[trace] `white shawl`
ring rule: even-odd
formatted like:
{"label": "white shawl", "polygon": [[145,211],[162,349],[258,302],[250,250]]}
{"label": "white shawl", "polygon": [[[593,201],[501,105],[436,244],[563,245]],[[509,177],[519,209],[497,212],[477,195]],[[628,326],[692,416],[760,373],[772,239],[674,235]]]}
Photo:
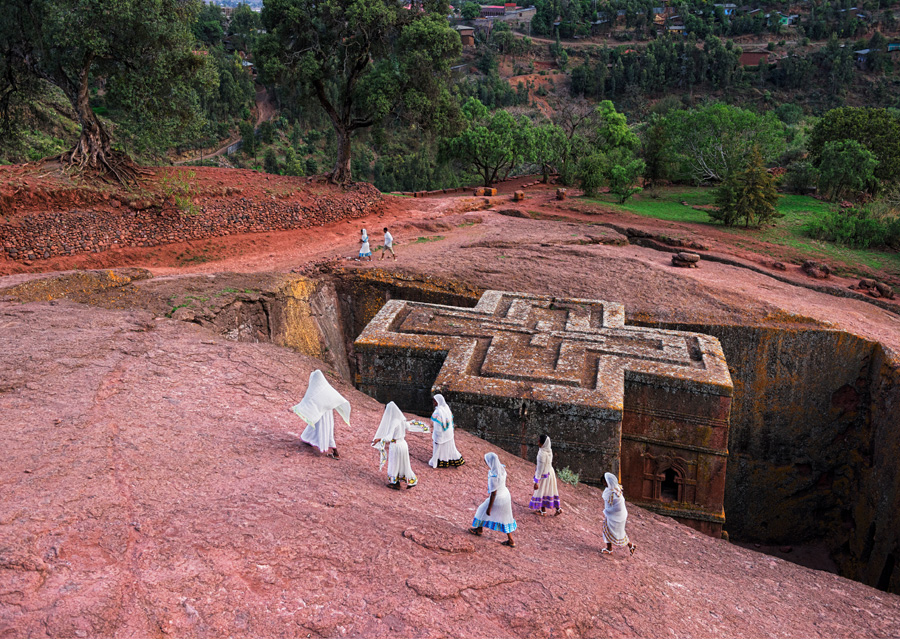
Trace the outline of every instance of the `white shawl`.
{"label": "white shawl", "polygon": [[549,471],[552,467],[552,463],[553,455],[551,447],[551,440],[548,436],[543,445],[541,445],[537,454],[537,461],[534,482],[538,483],[545,474],[549,474]]}
{"label": "white shawl", "polygon": [[328,412],[336,410],[346,423],[350,425],[350,403],[337,392],[328,382],[320,370],[315,370],[310,376],[309,384],[306,392],[300,403],[292,407],[293,411],[310,425],[315,425]]}
{"label": "white shawl", "polygon": [[361,241],[364,242],[368,242],[368,237],[367,232],[365,228],[363,228],[361,234]]}
{"label": "white shawl", "polygon": [[625,531],[625,525],[627,517],[627,510],[622,489],[615,475],[608,472],[604,476],[607,484],[607,488],[603,492],[602,496],[605,502],[604,515],[606,519],[606,525],[611,535],[620,540],[628,540]]}
{"label": "white shawl", "polygon": [[439,445],[449,441],[453,440],[454,436],[453,430],[454,428],[452,411],[441,394],[436,394],[433,399],[437,402],[437,406],[432,415],[432,421],[436,418],[440,423],[440,429],[436,425],[433,432],[433,441]]}
{"label": "white shawl", "polygon": [[488,479],[488,494],[492,493],[505,485],[506,473],[505,465],[501,464],[496,453],[492,452],[488,452],[484,458],[486,463],[489,468]]}
{"label": "white shawl", "polygon": [[373,439],[376,441],[389,442],[396,439],[402,439],[405,435],[405,426],[406,420],[398,406],[392,400],[386,406],[379,426]]}

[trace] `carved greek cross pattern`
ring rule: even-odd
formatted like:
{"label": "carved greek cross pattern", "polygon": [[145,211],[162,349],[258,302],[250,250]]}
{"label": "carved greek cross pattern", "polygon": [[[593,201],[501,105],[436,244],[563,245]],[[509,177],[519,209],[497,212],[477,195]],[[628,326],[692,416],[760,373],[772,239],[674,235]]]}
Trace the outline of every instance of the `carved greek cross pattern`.
{"label": "carved greek cross pattern", "polygon": [[702,334],[637,327],[625,327],[623,305],[595,300],[565,299],[487,290],[473,309],[394,300],[388,302],[357,339],[357,347],[405,348],[448,353],[435,383],[435,388],[471,393],[530,398],[622,412],[625,378],[667,378],[700,392],[721,394],[732,386],[719,342]]}

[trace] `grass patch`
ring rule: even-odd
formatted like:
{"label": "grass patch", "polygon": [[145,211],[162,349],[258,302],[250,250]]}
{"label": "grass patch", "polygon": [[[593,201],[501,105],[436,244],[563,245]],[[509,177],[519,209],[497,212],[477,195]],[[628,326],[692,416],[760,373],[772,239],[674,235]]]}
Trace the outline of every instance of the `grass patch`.
{"label": "grass patch", "polygon": [[431,242],[443,240],[445,236],[436,235],[438,236],[424,236],[416,238],[411,244],[415,244]]}
{"label": "grass patch", "polygon": [[725,226],[711,221],[707,212],[692,207],[715,204],[714,188],[675,187],[656,191],[655,198],[646,193],[636,194],[624,204],[618,204],[613,197],[605,194],[595,198],[580,198],[585,201],[601,204],[608,207],[662,220],[705,225],[735,236],[735,245],[740,247],[747,246],[740,240],[751,240],[791,248],[809,257],[823,261],[838,261],[853,265],[859,265],[900,275],[900,254],[885,250],[847,248],[830,242],[809,238],[804,229],[809,223],[830,211],[831,205],[811,197],[798,195],[782,195],[778,203],[778,211],[785,215],[773,225],[759,229]]}

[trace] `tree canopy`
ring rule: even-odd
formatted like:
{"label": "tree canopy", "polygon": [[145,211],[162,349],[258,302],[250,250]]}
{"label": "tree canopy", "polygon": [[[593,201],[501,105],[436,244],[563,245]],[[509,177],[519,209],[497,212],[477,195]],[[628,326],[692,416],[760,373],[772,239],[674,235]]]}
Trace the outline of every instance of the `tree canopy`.
{"label": "tree canopy", "polygon": [[311,92],[327,115],[337,136],[337,156],[331,179],[338,184],[351,181],[351,138],[354,131],[368,127],[389,116],[400,118],[417,127],[444,126],[455,122],[454,103],[447,88],[451,63],[457,59],[461,50],[460,37],[447,23],[448,4],[441,0],[426,0],[411,4],[397,0],[266,0],[261,17],[267,33],[259,48],[267,76],[286,86]]}
{"label": "tree canopy", "polygon": [[748,110],[718,103],[691,110],[676,110],[667,115],[668,137],[672,156],[680,163],[682,178],[692,178],[698,183],[722,181],[734,172],[744,167],[752,149],[757,149],[764,161],[776,157],[785,148],[784,126],[771,111],[762,116]]}
{"label": "tree canopy", "polygon": [[869,190],[874,180],[874,173],[877,169],[878,162],[874,154],[857,141],[850,139],[828,141],[823,148],[822,157],[819,169],[819,185],[823,193],[832,200],[840,199],[850,192],[861,192]]}
{"label": "tree canopy", "polygon": [[524,159],[531,147],[532,125],[525,117],[517,121],[508,111],[501,109],[491,112],[476,98],[469,98],[463,106],[462,110],[467,126],[458,136],[445,140],[443,151],[444,156],[454,160],[464,167],[473,171],[480,176],[485,186],[490,186],[495,182],[507,176],[512,169]]}
{"label": "tree canopy", "polygon": [[190,51],[195,40],[191,27],[200,8],[199,0],[7,0],[0,26],[0,49],[14,67],[53,84],[64,92],[77,116],[82,129],[78,143],[62,159],[80,167],[111,173],[123,181],[135,175],[129,163],[113,150],[109,133],[91,108],[89,91],[91,79],[103,78],[109,91],[125,114],[146,126],[166,128],[197,128],[201,119],[194,77],[203,74],[208,61]]}
{"label": "tree canopy", "polygon": [[843,140],[854,140],[873,153],[878,162],[874,175],[882,181],[893,182],[900,180],[900,119],[886,109],[872,108],[841,107],[827,112],[814,126],[809,139],[809,151],[815,165],[820,167],[825,157],[825,149],[828,142]]}

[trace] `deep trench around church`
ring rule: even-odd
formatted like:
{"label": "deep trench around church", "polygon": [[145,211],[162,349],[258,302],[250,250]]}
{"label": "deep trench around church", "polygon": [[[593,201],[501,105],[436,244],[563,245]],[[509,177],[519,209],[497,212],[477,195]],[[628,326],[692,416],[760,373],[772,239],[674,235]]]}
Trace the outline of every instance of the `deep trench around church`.
{"label": "deep trench around church", "polygon": [[[726,529],[732,541],[780,546],[805,544],[827,550],[831,558],[813,567],[832,571],[836,565],[840,574],[884,590],[900,592],[900,571],[895,569],[900,525],[889,507],[894,497],[889,489],[900,465],[891,453],[900,450],[892,407],[898,393],[895,381],[885,379],[887,353],[881,345],[841,331],[749,326],[651,322],[633,324],[708,334],[720,339],[734,382],[725,499]],[[310,313],[317,320],[320,356],[331,363],[341,375],[352,381],[357,370],[352,343],[387,300],[398,299],[472,308],[481,294],[476,288],[460,283],[393,278],[377,280],[348,271],[330,275],[307,290]],[[289,321],[291,312],[275,311]],[[275,308],[285,302],[276,295]]]}

